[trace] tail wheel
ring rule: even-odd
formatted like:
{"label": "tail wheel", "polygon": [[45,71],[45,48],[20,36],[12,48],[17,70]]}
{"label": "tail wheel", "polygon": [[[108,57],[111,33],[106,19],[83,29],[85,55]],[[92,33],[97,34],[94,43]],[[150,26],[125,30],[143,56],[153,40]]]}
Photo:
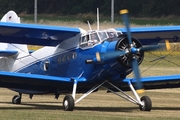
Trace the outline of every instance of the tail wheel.
{"label": "tail wheel", "polygon": [[65,111],[73,111],[74,107],[74,98],[70,95],[66,95],[64,98],[63,103],[63,107]]}
{"label": "tail wheel", "polygon": [[141,111],[151,111],[152,107],[152,103],[150,98],[148,96],[144,96],[141,98],[141,102],[144,104],[139,106],[139,107]]}
{"label": "tail wheel", "polygon": [[15,95],[12,99],[12,103],[15,104],[21,104],[21,96],[17,95]]}

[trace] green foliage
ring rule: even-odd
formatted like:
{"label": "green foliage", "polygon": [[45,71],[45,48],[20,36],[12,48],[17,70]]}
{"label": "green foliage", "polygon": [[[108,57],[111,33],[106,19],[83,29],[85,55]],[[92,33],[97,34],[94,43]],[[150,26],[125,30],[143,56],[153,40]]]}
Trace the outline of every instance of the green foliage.
{"label": "green foliage", "polygon": [[89,14],[80,15],[84,17],[82,17],[82,22],[86,24],[87,24],[87,22],[88,20],[90,24],[92,24],[96,21],[95,20],[94,14],[89,13]]}
{"label": "green foliage", "polygon": [[[39,14],[46,14],[71,15],[84,14],[91,13],[96,14],[96,8],[99,8],[101,14],[106,16],[110,16],[111,10],[111,0],[37,0],[38,15]],[[128,9],[131,16],[136,17],[159,17],[172,15],[179,16],[180,12],[180,6],[179,8],[180,1],[178,0],[128,0],[114,0],[114,9],[115,15],[119,15],[119,10],[124,9],[124,8]],[[0,0],[0,13],[3,14],[10,10],[15,10],[18,14],[21,13],[33,14],[34,12],[34,0],[5,0]]]}

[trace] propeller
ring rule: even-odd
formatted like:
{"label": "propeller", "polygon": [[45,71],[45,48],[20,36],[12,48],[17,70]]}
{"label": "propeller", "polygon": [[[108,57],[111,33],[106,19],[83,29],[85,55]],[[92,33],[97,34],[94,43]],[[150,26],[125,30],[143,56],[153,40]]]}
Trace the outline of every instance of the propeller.
{"label": "propeller", "polygon": [[126,9],[123,10],[120,10],[120,14],[122,15],[122,18],[126,28],[127,32],[128,41],[131,48],[130,47],[130,51],[132,55],[132,67],[134,74],[134,76],[137,82],[136,83],[136,91],[139,93],[143,93],[144,91],[143,86],[140,79],[141,79],[139,70],[138,66],[138,62],[136,56],[134,55],[138,52],[143,51],[147,51],[155,48],[150,47],[146,48],[140,47],[142,48],[135,48],[132,43],[131,33],[130,30],[129,21],[128,14],[128,10]]}
{"label": "propeller", "polygon": [[[138,47],[137,48],[136,43],[132,40],[131,35],[129,21],[128,14],[128,10],[126,9],[122,10],[120,10],[120,14],[122,15],[122,18],[126,28],[127,32],[126,31],[128,41],[127,45],[128,47],[124,49],[121,49],[116,51],[104,53],[96,53],[96,59],[99,63],[100,62],[104,60],[107,60],[123,56],[129,57],[130,61],[131,59],[131,64],[135,79],[136,79],[136,89],[137,93],[143,93],[144,91],[144,90],[143,86],[141,82],[141,78],[138,65],[138,55],[142,52],[149,51],[153,51],[161,48],[165,46],[161,45],[151,46],[145,47],[141,47],[143,46]],[[170,49],[169,43],[170,42],[166,41],[166,48],[169,49]]]}

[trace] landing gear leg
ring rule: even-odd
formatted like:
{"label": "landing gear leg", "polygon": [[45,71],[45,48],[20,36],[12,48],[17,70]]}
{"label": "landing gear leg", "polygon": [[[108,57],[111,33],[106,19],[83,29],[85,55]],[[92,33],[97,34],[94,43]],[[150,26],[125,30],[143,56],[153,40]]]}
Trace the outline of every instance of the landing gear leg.
{"label": "landing gear leg", "polygon": [[117,87],[111,83],[110,82],[106,82],[115,88],[120,92],[123,94],[120,94],[116,92],[112,91],[114,90],[109,89],[106,87],[102,86],[102,87],[115,94],[135,104],[139,105],[139,107],[141,111],[151,111],[152,107],[152,103],[149,97],[148,96],[144,96],[140,98],[133,86],[129,80],[129,83],[128,83],[131,90],[134,95],[134,97],[137,99],[135,99],[127,94]]}
{"label": "landing gear leg", "polygon": [[77,85],[77,81],[75,79],[74,81],[72,95],[66,95],[64,98],[63,103],[63,107],[65,111],[73,111],[75,103],[74,101],[75,99]]}
{"label": "landing gear leg", "polygon": [[22,93],[19,93],[19,95],[15,95],[12,99],[12,103],[15,104],[21,104]]}
{"label": "landing gear leg", "polygon": [[138,100],[139,107],[141,111],[151,111],[152,107],[152,103],[150,98],[147,96],[140,97],[142,98],[140,100],[139,96],[130,82],[129,81],[129,85],[133,93],[136,98],[137,102]]}

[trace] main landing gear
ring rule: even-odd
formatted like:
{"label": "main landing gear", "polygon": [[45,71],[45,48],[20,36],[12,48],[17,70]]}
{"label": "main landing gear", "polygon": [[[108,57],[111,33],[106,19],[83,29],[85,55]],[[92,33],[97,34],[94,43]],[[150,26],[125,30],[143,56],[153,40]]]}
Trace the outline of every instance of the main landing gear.
{"label": "main landing gear", "polygon": [[[76,90],[77,86],[77,82],[78,81],[74,80],[73,91],[72,90],[72,95],[67,95],[64,97],[63,104],[63,109],[66,111],[73,111],[74,109],[75,104],[76,104],[93,92],[99,88],[100,87],[102,87],[118,96],[123,98],[126,99],[126,100],[138,105],[140,110],[143,111],[151,111],[152,107],[152,103],[150,98],[148,96],[144,96],[140,98],[139,95],[138,95],[130,81],[129,82],[128,84],[131,90],[134,95],[135,98],[132,97],[123,91],[113,84],[108,81],[105,81],[98,85],[96,85],[84,94],[78,99],[75,101]],[[19,95],[15,95],[12,99],[12,103],[15,104],[21,104],[22,93],[19,93]],[[114,88],[117,89],[118,92],[116,92],[110,89],[103,85],[106,84],[104,83],[108,84]],[[30,94],[30,98],[32,99],[33,94]],[[59,95],[56,95],[56,97],[57,99]]]}
{"label": "main landing gear", "polygon": [[[73,92],[72,91],[72,96],[70,95],[66,95],[64,98],[63,103],[63,107],[65,111],[73,111],[75,104],[79,102],[87,96],[93,92],[100,87],[102,87],[118,96],[123,98],[126,99],[126,100],[138,105],[140,110],[143,111],[151,111],[152,107],[152,103],[150,98],[148,96],[144,96],[140,98],[139,96],[132,85],[130,81],[128,82],[130,83],[128,83],[131,90],[134,95],[135,99],[120,89],[118,87],[107,81],[104,81],[104,82],[100,84],[95,86],[87,92],[80,97],[80,98],[75,101],[75,97],[76,91],[77,83],[78,82],[74,81]],[[107,83],[119,91],[121,93],[118,93],[104,86],[103,87],[104,83]]]}
{"label": "main landing gear", "polygon": [[66,95],[64,98],[63,103],[63,107],[65,111],[73,111],[74,107],[74,98],[70,95]]}

